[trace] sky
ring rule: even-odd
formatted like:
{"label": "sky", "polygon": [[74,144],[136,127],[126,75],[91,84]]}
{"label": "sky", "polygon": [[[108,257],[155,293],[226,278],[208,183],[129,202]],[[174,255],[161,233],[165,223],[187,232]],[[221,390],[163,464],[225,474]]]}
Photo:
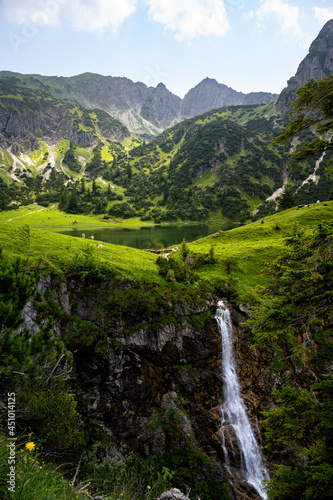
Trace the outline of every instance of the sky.
{"label": "sky", "polygon": [[71,76],[87,72],[126,77],[154,87],[162,81],[171,92],[181,97],[206,77],[213,78],[217,81],[244,93],[262,91],[278,93],[285,87],[288,79],[295,74],[298,66],[307,53],[310,45],[326,22],[333,17],[332,0],[0,0],[0,69],[32,74]]}

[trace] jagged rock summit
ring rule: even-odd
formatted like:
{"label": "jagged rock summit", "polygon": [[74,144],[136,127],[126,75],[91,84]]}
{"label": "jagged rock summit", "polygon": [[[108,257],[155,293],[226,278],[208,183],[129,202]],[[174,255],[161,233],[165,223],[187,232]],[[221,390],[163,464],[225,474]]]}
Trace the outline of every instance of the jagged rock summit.
{"label": "jagged rock summit", "polygon": [[287,88],[284,88],[279,97],[277,103],[277,109],[285,113],[291,109],[287,104],[295,100],[297,89],[306,84],[309,79],[313,79],[319,81],[333,73],[333,19],[330,19],[323,27],[316,38],[311,44],[307,55],[300,64],[295,75],[287,81]]}
{"label": "jagged rock summit", "polygon": [[189,91],[185,96],[181,104],[181,116],[183,117],[190,118],[214,109],[228,105],[257,104],[265,104],[270,102],[275,99],[278,95],[264,92],[258,92],[246,94],[238,92],[223,84],[218,83],[215,79],[206,78]]}

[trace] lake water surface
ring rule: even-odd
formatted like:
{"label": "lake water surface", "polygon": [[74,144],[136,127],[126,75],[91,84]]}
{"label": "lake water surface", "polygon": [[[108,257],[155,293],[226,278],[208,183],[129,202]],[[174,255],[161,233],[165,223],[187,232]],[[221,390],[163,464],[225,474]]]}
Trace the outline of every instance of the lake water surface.
{"label": "lake water surface", "polygon": [[180,244],[185,237],[187,243],[214,233],[221,229],[226,230],[234,227],[236,225],[216,224],[202,225],[177,225],[141,227],[121,227],[93,228],[89,229],[85,228],[73,228],[69,229],[59,228],[50,228],[53,232],[82,238],[84,232],[86,239],[94,236],[95,240],[119,245],[123,245],[140,249],[155,249],[166,248],[172,245]]}

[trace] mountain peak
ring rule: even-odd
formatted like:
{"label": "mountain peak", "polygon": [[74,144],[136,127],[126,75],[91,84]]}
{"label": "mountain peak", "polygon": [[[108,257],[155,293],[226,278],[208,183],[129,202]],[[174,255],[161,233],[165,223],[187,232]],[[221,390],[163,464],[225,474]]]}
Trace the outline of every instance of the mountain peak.
{"label": "mountain peak", "polygon": [[209,77],[207,77],[203,79],[198,85],[205,83],[214,84],[220,85],[218,81],[217,83],[217,80]]}
{"label": "mountain peak", "polygon": [[321,36],[322,34],[331,31],[329,32],[333,32],[333,19],[330,19],[330,20],[326,22],[326,24],[322,27],[321,31],[320,31],[318,36]]}
{"label": "mountain peak", "polygon": [[212,109],[230,105],[240,105],[244,104],[248,105],[255,104],[265,104],[270,102],[276,98],[276,94],[261,92],[253,92],[249,94],[238,92],[224,84],[219,83],[217,80],[207,77],[206,77],[186,94],[182,102],[181,109],[181,116],[183,117],[190,118],[208,111]]}
{"label": "mountain peak", "polygon": [[316,38],[311,44],[307,55],[300,64],[295,75],[287,81],[287,87],[283,89],[277,102],[277,109],[279,109],[286,113],[290,110],[288,103],[294,101],[296,97],[296,93],[298,89],[306,84],[309,79],[313,79],[319,81],[333,73],[333,20],[329,20],[323,27]]}

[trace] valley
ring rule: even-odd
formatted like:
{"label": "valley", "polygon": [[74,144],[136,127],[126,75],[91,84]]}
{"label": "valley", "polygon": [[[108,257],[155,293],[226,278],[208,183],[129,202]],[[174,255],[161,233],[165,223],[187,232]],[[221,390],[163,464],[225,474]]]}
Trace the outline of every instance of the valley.
{"label": "valley", "polygon": [[241,93],[208,77],[179,99],[161,83],[153,87],[125,78],[86,73],[68,78],[0,71],[0,470],[0,497],[8,500],[74,500],[79,499],[178,500],[328,500],[333,497],[332,427],[333,293],[332,252],[333,190],[332,157],[333,19],[325,24],[297,71],[279,96],[265,92]]}

